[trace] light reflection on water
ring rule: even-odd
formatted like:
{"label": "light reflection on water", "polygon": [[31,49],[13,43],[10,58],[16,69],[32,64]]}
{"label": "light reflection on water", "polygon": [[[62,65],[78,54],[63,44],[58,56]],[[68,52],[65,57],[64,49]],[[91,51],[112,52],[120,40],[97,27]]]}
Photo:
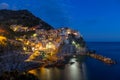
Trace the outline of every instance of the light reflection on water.
{"label": "light reflection on water", "polygon": [[52,68],[39,68],[29,71],[31,73],[35,75],[41,80],[86,80],[86,73],[85,64],[83,63],[78,63],[75,58],[73,58],[69,61],[71,62],[75,62],[72,64],[67,64],[64,69]]}

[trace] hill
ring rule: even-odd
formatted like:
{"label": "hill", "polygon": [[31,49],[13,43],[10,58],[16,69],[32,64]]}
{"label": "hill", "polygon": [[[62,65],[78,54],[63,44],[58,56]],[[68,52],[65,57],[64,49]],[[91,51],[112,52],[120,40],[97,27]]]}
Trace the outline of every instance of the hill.
{"label": "hill", "polygon": [[41,19],[35,16],[30,12],[27,10],[7,10],[3,9],[5,10],[0,10],[0,25],[8,27],[11,25],[16,25],[14,24],[19,25],[30,27],[32,27],[38,25],[42,28],[47,30],[52,29],[54,28],[48,24]]}
{"label": "hill", "polygon": [[16,29],[17,28],[19,30],[23,30],[25,28],[29,29],[33,29],[37,27],[38,28],[48,30],[52,29],[54,28],[41,19],[35,16],[30,12],[27,10],[10,10],[2,9],[4,10],[0,10],[0,36],[6,36],[8,38],[14,38],[16,36],[22,36],[26,34],[26,35],[30,35],[34,33],[34,31],[22,32],[23,31],[17,32],[13,31],[11,28],[12,25],[12,28]]}

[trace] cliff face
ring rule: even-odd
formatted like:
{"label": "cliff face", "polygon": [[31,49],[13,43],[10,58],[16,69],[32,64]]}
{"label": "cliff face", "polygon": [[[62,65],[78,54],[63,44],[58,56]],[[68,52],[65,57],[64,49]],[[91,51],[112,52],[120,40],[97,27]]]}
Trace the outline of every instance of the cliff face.
{"label": "cliff face", "polygon": [[47,30],[52,29],[54,28],[39,18],[33,15],[33,14],[26,10],[20,10],[16,11],[10,10],[0,10],[0,25],[7,26],[9,27],[11,25],[15,25],[13,24],[20,25],[31,27],[38,25],[40,25],[40,27]]}

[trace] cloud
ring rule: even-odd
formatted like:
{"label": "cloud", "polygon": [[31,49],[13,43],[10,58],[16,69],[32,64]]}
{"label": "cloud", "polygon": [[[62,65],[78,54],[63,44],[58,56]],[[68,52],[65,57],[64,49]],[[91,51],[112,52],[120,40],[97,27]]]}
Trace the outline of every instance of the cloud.
{"label": "cloud", "polygon": [[0,3],[0,9],[8,9],[9,7],[10,6],[6,3]]}

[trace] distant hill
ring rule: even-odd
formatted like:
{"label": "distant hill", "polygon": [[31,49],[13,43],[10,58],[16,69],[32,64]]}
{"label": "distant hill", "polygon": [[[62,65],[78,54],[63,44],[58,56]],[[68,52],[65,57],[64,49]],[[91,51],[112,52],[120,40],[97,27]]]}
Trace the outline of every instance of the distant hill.
{"label": "distant hill", "polygon": [[27,10],[0,10],[0,25],[8,27],[11,25],[17,24],[15,25],[21,25],[31,27],[38,25],[40,25],[40,27],[47,30],[52,29],[54,28],[39,18],[35,16],[30,12]]}

